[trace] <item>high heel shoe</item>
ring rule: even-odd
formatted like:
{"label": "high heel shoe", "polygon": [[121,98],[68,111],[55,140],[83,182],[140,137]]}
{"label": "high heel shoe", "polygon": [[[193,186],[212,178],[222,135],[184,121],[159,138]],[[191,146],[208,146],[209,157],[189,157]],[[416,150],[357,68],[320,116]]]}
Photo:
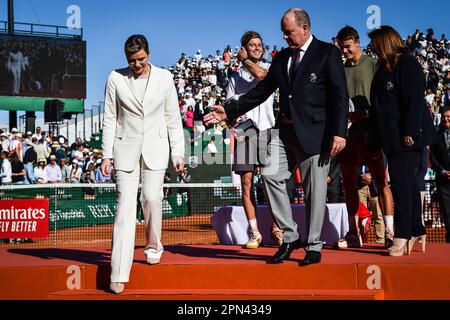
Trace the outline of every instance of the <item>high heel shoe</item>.
{"label": "high heel shoe", "polygon": [[112,282],[110,284],[110,289],[113,293],[118,294],[122,293],[124,290],[125,285],[124,283]]}
{"label": "high heel shoe", "polygon": [[408,253],[409,251],[409,246],[408,248],[409,242],[409,241],[405,239],[398,238],[394,238],[393,244],[388,250],[390,256],[397,257],[403,256],[403,255]]}
{"label": "high heel shoe", "polygon": [[425,252],[426,250],[426,235],[421,235],[423,236],[413,237],[408,241],[408,250],[407,254],[410,255],[413,249],[414,244],[418,241],[416,240],[421,240],[422,248],[422,252]]}

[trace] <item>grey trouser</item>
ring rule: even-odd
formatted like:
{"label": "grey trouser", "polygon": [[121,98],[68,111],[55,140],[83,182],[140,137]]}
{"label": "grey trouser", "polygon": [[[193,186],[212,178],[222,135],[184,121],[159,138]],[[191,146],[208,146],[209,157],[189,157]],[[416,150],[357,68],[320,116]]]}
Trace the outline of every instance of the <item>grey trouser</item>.
{"label": "grey trouser", "polygon": [[287,191],[286,185],[298,165],[300,168],[305,201],[307,245],[306,251],[321,251],[323,245],[320,239],[325,212],[327,189],[326,179],[329,172],[329,155],[308,155],[303,152],[299,144],[292,125],[282,125],[282,128],[278,130],[273,130],[268,152],[268,162],[267,166],[262,168],[262,174],[264,178],[264,182],[272,213],[284,233],[284,242],[289,243],[294,242],[300,238],[297,228],[297,225],[293,219],[291,206]]}

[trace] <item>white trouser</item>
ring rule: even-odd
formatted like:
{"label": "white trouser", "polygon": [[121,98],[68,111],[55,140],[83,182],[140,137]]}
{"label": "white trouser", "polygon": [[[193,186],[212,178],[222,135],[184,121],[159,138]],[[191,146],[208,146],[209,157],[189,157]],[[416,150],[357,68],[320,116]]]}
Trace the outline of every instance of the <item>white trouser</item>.
{"label": "white trouser", "polygon": [[162,252],[163,248],[161,241],[162,215],[163,185],[165,170],[151,171],[145,164],[142,157],[140,163],[132,172],[117,171],[116,175],[117,187],[117,210],[114,225],[111,261],[111,282],[128,282],[133,261],[135,240],[137,207],[137,194],[141,175],[142,177],[142,187],[140,200],[142,205],[146,229],[146,243],[145,250],[152,252]]}

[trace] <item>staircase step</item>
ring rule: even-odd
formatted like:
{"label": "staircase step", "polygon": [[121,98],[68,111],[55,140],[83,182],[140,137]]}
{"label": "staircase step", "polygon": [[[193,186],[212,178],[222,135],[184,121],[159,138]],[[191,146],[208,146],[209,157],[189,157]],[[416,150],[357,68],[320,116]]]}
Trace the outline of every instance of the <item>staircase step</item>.
{"label": "staircase step", "polygon": [[144,300],[241,300],[384,300],[384,292],[381,290],[295,290],[273,289],[126,289],[122,294],[116,295],[102,290],[90,289],[82,290],[69,290],[61,291],[49,294],[47,298],[50,300],[133,300],[137,299]]}

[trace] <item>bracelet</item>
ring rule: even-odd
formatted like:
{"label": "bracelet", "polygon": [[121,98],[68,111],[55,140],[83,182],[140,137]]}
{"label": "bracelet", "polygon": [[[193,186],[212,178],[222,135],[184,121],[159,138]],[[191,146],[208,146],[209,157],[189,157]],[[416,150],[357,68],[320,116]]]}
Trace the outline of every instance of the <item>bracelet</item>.
{"label": "bracelet", "polygon": [[246,58],[244,58],[241,62],[244,66],[245,61],[249,59],[248,57]]}

